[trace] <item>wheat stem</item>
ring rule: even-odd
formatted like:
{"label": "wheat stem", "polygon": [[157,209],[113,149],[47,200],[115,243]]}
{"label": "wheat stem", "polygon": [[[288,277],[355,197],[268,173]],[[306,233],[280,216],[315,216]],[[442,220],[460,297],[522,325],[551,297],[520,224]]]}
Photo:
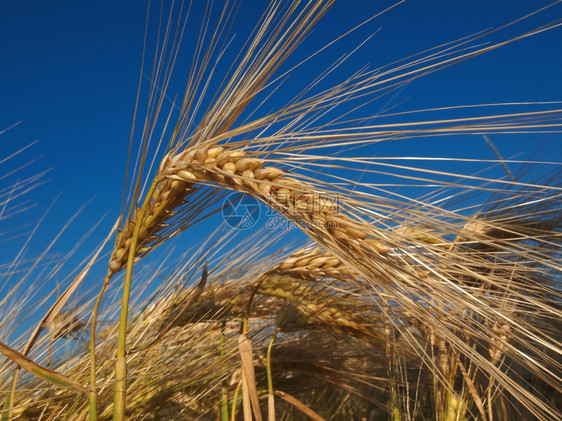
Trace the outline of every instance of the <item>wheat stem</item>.
{"label": "wheat stem", "polygon": [[242,375],[241,378],[236,387],[234,392],[231,411],[231,420],[229,421],[235,421],[238,410],[238,405],[237,403],[239,394],[242,387],[243,377]]}
{"label": "wheat stem", "polygon": [[144,203],[138,214],[137,222],[130,243],[125,276],[123,287],[123,294],[121,304],[121,309],[119,323],[119,328],[117,354],[117,358],[115,366],[115,389],[113,417],[114,421],[125,421],[127,387],[126,342],[129,298],[130,298],[133,269],[136,256],[137,246],[138,241],[146,211],[151,203],[152,194],[158,186],[159,180],[155,179],[148,192]]}
{"label": "wheat stem", "polygon": [[276,326],[273,332],[267,349],[266,358],[267,379],[268,383],[268,421],[275,421],[276,413],[275,415],[274,395],[271,365],[271,352],[279,330],[280,329]]}
{"label": "wheat stem", "polygon": [[[221,386],[221,398],[220,411],[221,421],[229,421],[228,395],[228,390],[226,380],[223,379]],[[226,354],[226,341],[225,334],[226,324],[226,320],[224,317],[221,323],[220,343],[220,347],[221,355],[223,358]]]}

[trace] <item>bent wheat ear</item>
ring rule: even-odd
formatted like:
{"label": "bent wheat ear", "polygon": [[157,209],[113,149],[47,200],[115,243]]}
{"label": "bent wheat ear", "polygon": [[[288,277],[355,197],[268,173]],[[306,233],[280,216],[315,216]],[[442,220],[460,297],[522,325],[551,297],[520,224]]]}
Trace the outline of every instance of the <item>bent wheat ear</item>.
{"label": "bent wheat ear", "polygon": [[350,247],[362,254],[387,254],[390,250],[381,239],[372,238],[373,227],[355,220],[343,213],[339,203],[331,197],[329,193],[322,191],[303,180],[293,178],[285,171],[273,166],[266,166],[262,160],[250,156],[243,151],[215,147],[211,149],[205,148],[191,148],[165,160],[171,165],[164,165],[161,170],[162,174],[172,180],[180,180],[190,185],[197,182],[204,183],[211,183],[250,194],[303,227],[304,231],[310,234],[318,240],[322,238]]}
{"label": "bent wheat ear", "polygon": [[[201,161],[207,153],[213,154],[215,145],[212,140],[225,135],[264,86],[275,74],[280,65],[289,57],[296,47],[313,28],[318,21],[334,4],[336,0],[323,0],[299,6],[300,1],[292,1],[285,7],[276,2],[270,4],[234,66],[230,78],[225,81],[211,107],[204,115],[191,136],[186,136],[188,122],[191,121],[194,104],[198,102],[199,85],[222,32],[217,29],[201,61],[199,57],[194,58],[194,68],[200,71],[201,75],[194,75],[188,84],[181,108],[181,112],[173,131],[169,145],[173,152],[163,159],[158,172],[153,179],[158,186],[151,195],[150,204],[142,221],[138,221],[138,213],[135,204],[138,197],[141,174],[137,177],[135,194],[128,207],[131,218],[124,222],[124,226],[119,233],[110,261],[109,270],[110,277],[124,268],[133,233],[136,225],[143,224],[139,231],[139,249],[134,251],[136,257],[141,257],[151,250],[159,240],[158,236],[169,220],[184,202],[185,196],[189,193],[193,183],[183,184],[161,178],[165,168],[173,164],[170,160],[181,146],[206,144],[206,148],[200,148],[198,153]],[[225,4],[218,25],[228,26],[231,15],[230,5]],[[160,111],[161,103],[165,97],[164,91],[159,100],[151,99],[159,104],[156,108]],[[166,37],[161,50],[166,50],[168,37]],[[174,42],[171,50],[176,50],[180,46]],[[179,23],[177,30],[183,34],[183,29]],[[152,124],[148,115],[146,125]],[[143,142],[149,143],[150,139],[143,138]],[[170,75],[165,75],[166,84]],[[206,50],[202,44],[201,49]]]}

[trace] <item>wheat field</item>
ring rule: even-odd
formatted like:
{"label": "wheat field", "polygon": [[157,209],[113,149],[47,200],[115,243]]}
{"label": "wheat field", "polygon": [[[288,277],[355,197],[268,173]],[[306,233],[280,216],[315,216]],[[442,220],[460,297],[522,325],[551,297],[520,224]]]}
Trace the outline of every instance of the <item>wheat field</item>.
{"label": "wheat field", "polygon": [[[292,77],[349,34],[337,33],[315,54],[304,56],[298,51],[332,9],[336,0],[271,0],[232,54],[233,29],[241,20],[238,2],[209,3],[202,16],[191,10],[192,2],[149,4],[139,87],[127,158],[117,179],[125,179],[119,217],[99,245],[86,251],[77,266],[67,267],[78,246],[53,264],[50,246],[33,259],[22,249],[12,261],[0,261],[0,396],[2,420],[277,420],[562,420],[562,376],[561,147],[562,110],[559,103],[471,104],[406,111],[398,105],[380,108],[411,82],[547,31],[559,31],[560,22],[545,14],[543,25],[527,31],[518,27],[528,16],[497,30],[484,30],[374,69],[363,67],[334,82],[333,74],[361,49],[333,55],[283,104],[271,100],[291,90]],[[2,188],[1,205],[6,210],[41,183],[43,174],[33,174]],[[529,137],[520,148],[527,153],[541,134],[549,138],[534,155],[505,155],[494,139]],[[367,28],[389,9],[369,9],[367,20],[349,23],[349,33]],[[457,142],[463,146],[436,156],[425,144],[449,145]],[[86,238],[100,227],[64,226]],[[182,94],[172,98],[176,78],[182,81]],[[486,147],[487,156],[474,156],[475,144]],[[34,285],[56,285],[48,295]],[[519,32],[497,40],[507,27]],[[190,67],[176,65],[188,56]]]}

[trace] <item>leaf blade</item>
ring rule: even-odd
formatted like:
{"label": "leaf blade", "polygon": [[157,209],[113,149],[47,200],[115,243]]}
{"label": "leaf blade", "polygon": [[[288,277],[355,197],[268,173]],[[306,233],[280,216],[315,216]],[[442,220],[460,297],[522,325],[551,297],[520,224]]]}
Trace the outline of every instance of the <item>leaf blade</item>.
{"label": "leaf blade", "polygon": [[5,344],[0,341],[0,352],[13,362],[37,377],[57,386],[79,391],[84,393],[88,393],[89,389],[83,386],[77,382],[62,374],[44,367],[36,363],[24,355]]}

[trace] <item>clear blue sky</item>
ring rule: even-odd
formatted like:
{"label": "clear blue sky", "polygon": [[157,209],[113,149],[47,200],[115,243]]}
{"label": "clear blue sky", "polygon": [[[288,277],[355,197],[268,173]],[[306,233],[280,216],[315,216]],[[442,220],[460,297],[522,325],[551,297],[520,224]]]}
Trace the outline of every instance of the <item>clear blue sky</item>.
{"label": "clear blue sky", "polygon": [[[41,158],[17,175],[0,180],[0,188],[7,188],[16,180],[52,168],[45,178],[48,182],[22,198],[37,206],[22,215],[0,222],[0,232],[25,233],[32,228],[18,229],[22,223],[37,220],[57,194],[61,194],[31,249],[37,252],[58,232],[68,218],[82,205],[93,199],[87,210],[78,220],[72,234],[62,239],[58,250],[63,252],[74,243],[77,236],[106,212],[110,213],[96,240],[107,230],[119,211],[128,143],[141,59],[146,10],[145,2],[135,1],[56,2],[5,0],[0,6],[0,131],[22,121],[19,125],[0,136],[0,160],[37,139],[38,143],[15,159],[0,166],[0,175],[34,158]],[[562,95],[562,29],[556,29],[431,75],[405,88],[392,102],[401,103],[400,110],[468,104],[525,101],[561,101]],[[467,2],[442,0],[428,1],[407,1],[379,18],[320,57],[314,66],[306,68],[300,76],[305,84],[314,77],[314,69],[335,59],[370,33],[380,30],[341,71],[351,72],[365,65],[375,68],[419,51],[492,27],[498,27],[549,3],[548,1],[478,0]],[[385,7],[392,2],[341,0],[323,21],[296,56],[304,57],[324,42]],[[234,31],[239,42],[264,9],[260,0],[243,1]],[[490,39],[504,39],[562,17],[562,5],[558,4],[549,10]],[[17,249],[18,241],[3,241],[9,234],[0,237],[0,254],[3,264]],[[528,149],[533,143],[498,141],[506,155],[517,152],[517,148]],[[169,96],[182,94],[180,85],[174,85]],[[384,104],[373,104],[374,114]],[[196,35],[195,29],[186,35]]]}

